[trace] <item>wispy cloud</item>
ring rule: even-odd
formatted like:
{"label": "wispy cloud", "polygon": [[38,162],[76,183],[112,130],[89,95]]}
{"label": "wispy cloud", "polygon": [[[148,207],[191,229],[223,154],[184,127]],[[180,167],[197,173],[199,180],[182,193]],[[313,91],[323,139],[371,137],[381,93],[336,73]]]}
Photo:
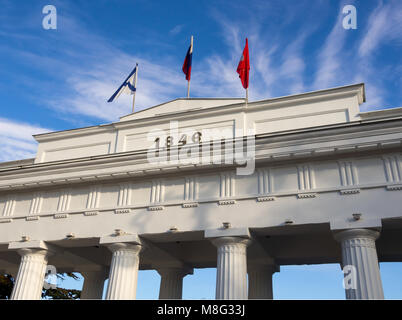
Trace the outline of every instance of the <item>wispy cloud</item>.
{"label": "wispy cloud", "polygon": [[401,79],[401,69],[389,66],[387,66],[385,60],[380,68],[374,53],[377,53],[382,45],[392,42],[400,46],[402,43],[402,4],[398,1],[390,1],[385,4],[381,1],[377,7],[371,12],[364,30],[364,35],[360,40],[358,47],[358,56],[355,57],[356,71],[355,81],[366,83],[367,99],[368,103],[362,107],[363,111],[388,107],[385,103],[385,98],[389,93],[388,83],[383,80],[387,78],[392,81],[395,79]]}
{"label": "wispy cloud", "polygon": [[[374,62],[374,52],[384,44],[401,40],[402,9],[399,2],[392,1],[378,5],[364,22],[359,13],[359,33],[355,32],[356,40],[350,45],[348,36],[354,32],[342,28],[342,4],[334,10],[322,1],[318,9],[302,4],[297,4],[297,12],[305,12],[302,21],[295,11],[295,6],[273,2],[256,2],[252,10],[238,7],[239,11],[245,12],[244,17],[235,19],[224,11],[211,13],[211,23],[215,23],[216,31],[223,40],[218,51],[212,51],[194,61],[191,88],[192,96],[207,97],[244,97],[244,91],[237,76],[236,69],[244,46],[245,36],[249,38],[252,69],[250,79],[250,101],[365,81],[369,106],[382,105],[390,90],[383,80],[387,70],[380,71]],[[68,8],[59,11],[60,31],[36,37],[16,29],[13,38],[31,42],[36,45],[16,48],[5,43],[0,45],[3,52],[15,57],[31,68],[39,69],[47,76],[37,81],[19,76],[18,80],[31,88],[36,85],[35,98],[39,104],[44,105],[56,113],[58,117],[75,124],[81,121],[116,121],[121,116],[131,112],[131,96],[122,95],[114,104],[106,102],[138,61],[139,65],[138,91],[136,97],[136,111],[176,98],[186,96],[186,82],[180,68],[184,57],[165,51],[155,59],[155,52],[146,52],[141,48],[134,54],[128,54],[123,45],[117,41],[112,42],[86,28],[82,21],[73,15],[62,15]],[[11,146],[18,146],[19,158],[23,155],[30,156],[35,152],[35,145],[30,136],[43,128],[33,125],[31,132],[28,124],[20,124],[26,130],[19,130],[15,125],[10,131],[30,132],[20,139],[14,135],[7,135],[3,129],[0,133],[3,154],[1,160],[13,158]],[[59,49],[53,48],[57,54],[42,55],[49,45],[49,41],[63,44]],[[166,33],[172,35],[181,34],[185,24],[176,24]],[[170,45],[163,41],[153,41],[159,48]],[[317,10],[330,10],[327,16],[321,16]],[[402,69],[394,68],[393,73],[395,80]],[[4,118],[1,123],[17,124]],[[397,78],[398,87],[402,88],[402,81]],[[48,79],[45,85],[37,84]],[[328,27],[328,17],[333,21]],[[329,30],[327,36],[322,30]]]}
{"label": "wispy cloud", "polygon": [[[174,94],[178,94],[179,88],[183,86],[183,81],[174,70],[163,65],[154,63],[146,59],[129,56],[121,53],[113,60],[108,62],[108,70],[103,69],[105,61],[99,61],[88,74],[69,77],[67,82],[72,90],[68,96],[53,100],[51,103],[52,108],[56,108],[61,111],[78,115],[83,114],[92,117],[110,121],[115,121],[118,117],[131,112],[131,96],[125,95],[120,96],[119,99],[112,103],[107,103],[107,101],[112,94],[118,87],[127,75],[127,71],[131,68],[129,61],[139,61],[139,78],[137,86],[136,103],[136,109],[137,111],[166,101],[173,98]],[[115,70],[111,73],[109,70]]]}
{"label": "wispy cloud", "polygon": [[341,77],[342,69],[341,67],[342,63],[341,58],[342,48],[343,50],[346,34],[345,29],[343,29],[342,24],[342,10],[340,9],[334,25],[330,33],[327,37],[323,46],[318,56],[318,68],[313,86],[314,89],[324,89],[329,87],[333,85],[335,79],[339,80],[340,75]]}
{"label": "wispy cloud", "polygon": [[181,25],[177,25],[170,30],[169,33],[169,34],[173,35],[177,35],[178,34],[183,30],[184,26],[183,24],[179,24]]}
{"label": "wispy cloud", "polygon": [[366,57],[373,53],[381,44],[396,40],[402,43],[402,5],[400,1],[391,1],[386,4],[380,3],[378,7],[373,11],[368,20],[367,27],[365,33],[365,35],[361,41],[358,51],[359,57]]}
{"label": "wispy cloud", "polygon": [[34,157],[36,153],[37,144],[31,135],[52,131],[51,130],[30,124],[19,122],[4,118],[0,118],[0,161],[8,161],[27,158]]}

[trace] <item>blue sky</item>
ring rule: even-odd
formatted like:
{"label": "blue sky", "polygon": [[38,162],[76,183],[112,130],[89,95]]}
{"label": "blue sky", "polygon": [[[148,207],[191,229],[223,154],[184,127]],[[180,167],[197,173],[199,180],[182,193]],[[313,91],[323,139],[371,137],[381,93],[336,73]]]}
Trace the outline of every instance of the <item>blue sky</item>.
{"label": "blue sky", "polygon": [[[251,101],[361,82],[366,82],[367,103],[361,109],[401,107],[402,77],[401,51],[402,41],[402,4],[399,0],[331,1],[326,0],[288,1],[167,1],[131,0],[66,1],[0,0],[0,148],[0,161],[4,161],[33,157],[37,148],[31,134],[54,130],[62,130],[116,121],[118,117],[130,113],[130,99],[124,95],[111,105],[106,102],[138,61],[140,65],[136,103],[138,110],[186,95],[186,83],[181,68],[189,43],[190,35],[194,35],[194,47],[191,97],[243,97],[244,91],[235,71],[244,45],[245,37],[249,38],[251,68],[249,96]],[[42,29],[43,6],[52,3],[58,10],[57,30]],[[347,4],[354,4],[357,10],[357,30],[345,30],[342,26],[343,15],[342,8]]]}
{"label": "blue sky", "polygon": [[[281,266],[280,272],[273,275],[273,289],[274,299],[317,299],[319,300],[330,299],[340,300],[345,299],[345,294],[342,286],[343,274],[338,264],[323,264],[319,265]],[[215,293],[216,269],[209,268],[207,269],[195,269],[193,275],[185,276],[183,284],[183,299],[214,299]],[[402,299],[402,276],[401,278],[402,263],[380,263],[380,270],[384,291],[385,299]],[[160,278],[156,271],[139,271],[137,294],[137,299],[158,299]],[[59,281],[58,285],[63,287],[81,289],[83,284],[82,279],[78,280],[67,279],[64,281]],[[107,280],[105,283],[105,295],[107,284]]]}
{"label": "blue sky", "polygon": [[[251,69],[249,94],[250,100],[264,99],[362,82],[366,84],[367,102],[361,106],[362,111],[401,106],[402,90],[402,2],[398,0],[381,1],[371,0],[358,1],[300,0],[251,1],[223,0],[172,1],[130,0],[65,1],[51,0],[0,0],[0,161],[6,161],[34,157],[37,148],[31,134],[69,129],[115,121],[121,116],[130,113],[131,107],[129,96],[123,97],[111,105],[106,102],[138,61],[140,67],[136,103],[137,111],[185,95],[187,86],[181,67],[189,44],[190,36],[194,35],[194,46],[191,97],[242,97],[245,93],[235,72],[244,45],[245,37],[249,39]],[[302,292],[315,296],[302,282],[292,283],[281,279],[283,271],[275,282],[278,292],[295,292],[295,296],[280,297],[304,297]],[[42,25],[42,8],[49,3],[57,7],[57,30],[43,30]],[[342,8],[349,3],[357,8],[357,30],[342,29]],[[288,278],[308,275],[309,269],[288,268]],[[329,284],[326,297],[343,297],[343,292]],[[394,289],[390,297],[402,297],[402,289]],[[311,282],[320,285],[327,278],[321,277]],[[205,279],[214,279],[212,270]],[[335,268],[327,279],[330,284]]]}

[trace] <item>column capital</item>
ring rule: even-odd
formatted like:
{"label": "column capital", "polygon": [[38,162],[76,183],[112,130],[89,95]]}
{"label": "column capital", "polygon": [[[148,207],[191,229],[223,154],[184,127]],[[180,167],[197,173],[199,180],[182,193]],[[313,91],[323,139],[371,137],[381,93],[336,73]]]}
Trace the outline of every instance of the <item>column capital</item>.
{"label": "column capital", "polygon": [[334,234],[334,238],[339,242],[341,242],[347,240],[358,238],[363,238],[370,239],[374,241],[380,236],[380,232],[375,230],[369,229],[349,229],[343,231],[337,232]]}
{"label": "column capital", "polygon": [[162,276],[173,274],[176,274],[181,276],[184,277],[187,275],[192,275],[193,273],[193,268],[187,267],[186,266],[180,267],[174,267],[170,266],[168,267],[160,267],[156,268],[156,271]]}
{"label": "column capital", "polygon": [[44,249],[30,248],[23,248],[16,250],[20,256],[25,257],[23,256],[29,255],[46,256],[50,255],[49,254],[49,251]]}
{"label": "column capital", "polygon": [[113,252],[113,253],[119,251],[127,251],[132,252],[137,254],[138,253],[141,251],[142,247],[140,244],[127,243],[123,243],[117,242],[116,243],[108,244],[106,246],[109,250]]}
{"label": "column capital", "polygon": [[251,244],[251,239],[246,238],[242,237],[228,236],[223,236],[225,237],[212,238],[211,241],[216,247],[219,247],[225,245],[242,245],[247,246]]}
{"label": "column capital", "polygon": [[9,250],[13,250],[17,251],[19,255],[23,257],[27,255],[43,255],[48,257],[58,252],[62,251],[61,249],[53,245],[47,243],[41,240],[35,240],[31,241],[10,242],[8,248]]}
{"label": "column capital", "polygon": [[100,244],[106,246],[109,250],[113,252],[120,251],[130,251],[135,253],[139,253],[143,247],[142,243],[140,239],[136,234],[132,235],[128,234],[122,235],[113,235],[105,236],[100,238]]}
{"label": "column capital", "polygon": [[250,233],[248,228],[235,228],[231,227],[231,228],[208,229],[204,231],[204,237],[207,238],[230,237],[237,237],[250,238]]}
{"label": "column capital", "polygon": [[141,245],[142,244],[141,240],[137,234],[129,234],[117,235],[113,235],[101,236],[99,243],[102,245],[104,245],[116,243],[128,243],[137,244]]}

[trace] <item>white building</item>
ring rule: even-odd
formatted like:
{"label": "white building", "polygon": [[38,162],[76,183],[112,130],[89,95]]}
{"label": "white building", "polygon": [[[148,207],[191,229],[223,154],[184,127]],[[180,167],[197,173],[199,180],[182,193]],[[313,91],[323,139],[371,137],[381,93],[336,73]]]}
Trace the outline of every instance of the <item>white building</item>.
{"label": "white building", "polygon": [[[122,117],[119,122],[104,125],[36,135],[39,144],[36,158],[0,164],[0,270],[16,276],[13,299],[40,299],[46,264],[55,266],[58,272],[80,272],[85,276],[82,298],[101,298],[105,278],[109,278],[106,299],[135,299],[138,270],[156,269],[161,276],[160,298],[181,298],[183,276],[192,274],[193,268],[217,267],[216,298],[221,299],[272,298],[272,275],[283,265],[338,263],[349,271],[351,289],[346,289],[347,298],[356,299],[384,298],[378,261],[402,261],[402,168],[401,164],[402,108],[360,113],[359,107],[365,100],[364,84],[343,87],[248,103],[241,99],[179,99]],[[224,145],[215,142],[212,161],[172,161],[173,151],[190,146],[194,152],[210,145],[205,139],[205,129],[215,129],[214,136],[224,132],[231,135]],[[224,155],[233,140],[236,146],[252,146],[255,137],[255,157],[247,159],[251,169],[255,158],[255,169],[251,174],[239,175],[239,162],[231,164]],[[171,161],[154,162],[166,153],[167,140]],[[150,139],[149,133],[156,128],[163,130],[155,133]],[[177,124],[179,132],[168,131]],[[152,152],[159,146],[159,155]]]}

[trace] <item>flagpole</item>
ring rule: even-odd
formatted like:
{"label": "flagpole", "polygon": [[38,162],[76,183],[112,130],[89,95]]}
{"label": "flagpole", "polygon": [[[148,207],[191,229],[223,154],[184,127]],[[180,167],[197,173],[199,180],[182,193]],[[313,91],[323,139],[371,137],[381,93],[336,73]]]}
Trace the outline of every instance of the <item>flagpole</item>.
{"label": "flagpole", "polygon": [[[136,63],[136,67],[135,82],[134,87],[137,88],[137,84],[138,68],[138,63]],[[132,113],[134,113],[135,100],[136,92],[137,91],[134,91],[133,96],[132,109]]]}
{"label": "flagpole", "polygon": [[[188,80],[187,96],[188,99],[190,95],[190,83],[191,77],[190,80]],[[191,47],[193,51],[193,36],[191,36]]]}
{"label": "flagpole", "polygon": [[245,106],[247,109],[248,103],[248,88],[246,88],[246,102]]}

